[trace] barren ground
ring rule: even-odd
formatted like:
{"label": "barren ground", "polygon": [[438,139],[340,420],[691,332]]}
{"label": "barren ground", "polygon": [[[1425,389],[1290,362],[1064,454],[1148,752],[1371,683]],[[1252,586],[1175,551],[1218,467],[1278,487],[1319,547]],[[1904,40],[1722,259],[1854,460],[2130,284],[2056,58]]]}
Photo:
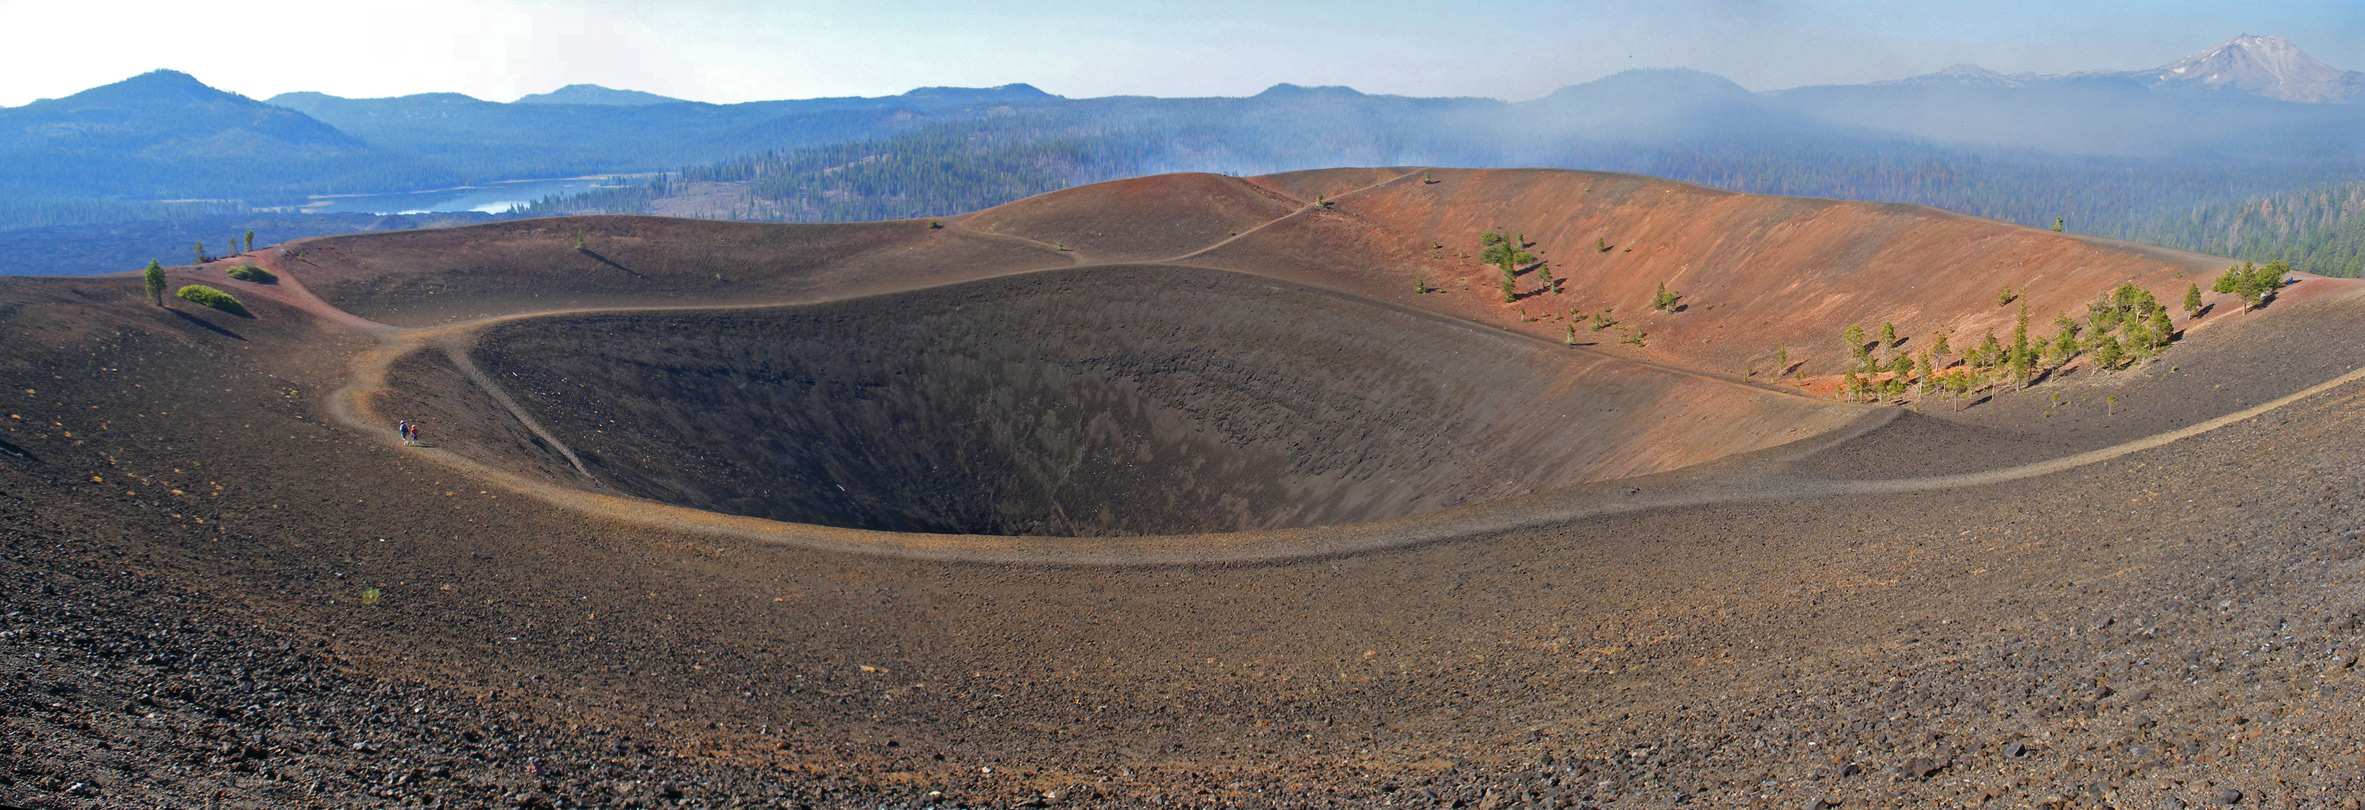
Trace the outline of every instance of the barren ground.
{"label": "barren ground", "polygon": [[[983,211],[999,229],[902,223],[798,229],[634,219],[565,220],[296,244],[263,259],[286,277],[273,288],[225,281],[218,267],[174,270],[241,294],[256,317],[142,304],[136,278],[0,280],[0,741],[0,803],[23,807],[566,806],[1753,806],[2354,807],[2365,786],[2355,659],[2365,634],[2361,382],[2310,390],[2365,366],[2354,332],[2365,298],[2333,280],[2251,314],[2224,311],[2150,364],[1902,414],[1753,388],[1711,334],[1823,335],[1924,299],[1873,280],[1899,271],[1877,249],[1971,226],[1840,204],[1775,201],[1753,215],[1810,217],[1730,250],[1818,268],[1832,255],[1875,257],[1826,281],[1855,295],[1810,319],[1769,300],[1661,316],[1665,344],[1571,348],[1483,296],[1417,295],[1387,252],[1503,215],[1447,205],[1435,231],[1393,231],[1415,206],[1381,199],[1483,180],[1538,187],[1555,211],[1592,187],[1691,196],[1614,176],[1439,172],[1434,188],[1403,171],[1357,171],[1180,185],[1219,204],[1172,208],[1184,232],[1228,240],[1188,262],[1243,274],[1128,264],[1178,247],[1129,252],[1072,197],[1045,211]],[[886,441],[982,384],[955,371],[1029,345],[1058,361],[1019,365],[1043,391],[1090,358],[1164,359],[1188,374],[1093,377],[1078,413],[1138,414],[1143,435],[1256,412],[1151,389],[1177,379],[1244,393],[1307,387],[1378,401],[1308,410],[1304,438],[1107,445],[1166,460],[1238,451],[1264,487],[1365,461],[1391,477],[1494,465],[1534,479],[1490,491],[1455,472],[1407,489],[1441,500],[1267,532],[1151,537],[885,537],[763,522],[761,496],[735,516],[681,517],[793,453],[762,445],[785,396],[684,374],[745,374],[753,358],[798,381],[898,366],[945,389],[868,383],[889,419],[873,432],[812,409],[808,444],[869,435],[836,463],[943,465]],[[1520,387],[1615,365],[1620,409],[1754,408],[1812,428],[1796,443],[1739,420],[1709,419],[1664,438],[1588,439],[1585,451],[1660,459],[1613,481],[1535,461],[1571,433],[1517,419]],[[2065,309],[2128,277],[2176,290],[2209,259],[2120,249],[1987,223],[1974,237],[2093,271],[2036,297]],[[1489,389],[1405,416],[1343,357],[1394,336],[1370,353],[1444,387],[1461,374]],[[682,400],[729,405],[644,411],[741,415],[597,440],[601,408]],[[579,397],[534,374],[662,362],[677,368]],[[1107,514],[1203,522],[1204,510],[1135,504],[1112,468],[1087,467]],[[1974,328],[1997,314],[1982,278],[1916,314]],[[391,442],[372,409],[437,407],[424,449]],[[1272,361],[1225,379],[1190,347],[1267,345]],[[1534,229],[1575,242],[1587,217],[1673,217],[1624,201]],[[683,456],[628,476],[626,459],[688,449],[728,457],[697,479]],[[1650,270],[1570,286],[1606,301],[1654,286]],[[1029,341],[984,339],[1011,322],[1055,326]],[[1094,291],[1091,305],[1060,303],[1031,284]],[[1354,425],[1422,432],[1357,444]],[[1780,235],[1852,249],[1783,252]],[[2011,469],[2097,451],[2090,463]],[[1652,455],[1691,440],[1715,451]]]}

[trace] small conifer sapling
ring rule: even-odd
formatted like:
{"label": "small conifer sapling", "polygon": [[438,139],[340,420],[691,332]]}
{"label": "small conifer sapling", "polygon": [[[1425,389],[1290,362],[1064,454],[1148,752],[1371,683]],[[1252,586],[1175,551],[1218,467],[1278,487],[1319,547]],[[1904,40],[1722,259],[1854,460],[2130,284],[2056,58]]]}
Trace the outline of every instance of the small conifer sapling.
{"label": "small conifer sapling", "polygon": [[164,307],[163,294],[167,286],[165,272],[158,261],[152,260],[143,273],[144,288],[147,295],[155,306]]}

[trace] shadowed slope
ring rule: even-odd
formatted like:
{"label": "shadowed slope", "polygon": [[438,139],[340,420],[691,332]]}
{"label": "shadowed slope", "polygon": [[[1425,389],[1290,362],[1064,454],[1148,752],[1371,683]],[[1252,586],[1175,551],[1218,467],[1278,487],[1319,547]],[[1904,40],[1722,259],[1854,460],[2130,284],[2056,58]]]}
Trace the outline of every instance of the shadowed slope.
{"label": "shadowed slope", "polygon": [[298,242],[280,249],[281,264],[301,272],[321,298],[352,313],[394,325],[415,326],[523,312],[602,306],[709,305],[765,303],[922,287],[983,276],[1065,265],[1070,261],[1045,247],[1007,238],[930,227],[923,221],[822,225],[782,225],[636,217],[577,217],[518,221],[457,228],[338,236]]}
{"label": "shadowed slope", "polygon": [[[850,528],[959,534],[1112,535],[1233,531],[1381,520],[1593,481],[1657,472],[1817,434],[1858,417],[1859,411],[1638,367],[1420,313],[1372,306],[1355,298],[1198,268],[1132,267],[1052,272],[855,301],[783,309],[564,316],[505,323],[478,338],[481,366],[585,459],[591,477],[638,497],[743,515]],[[501,413],[444,374],[406,373],[385,413]],[[457,428],[500,466],[571,477],[544,441],[488,425]]]}
{"label": "shadowed slope", "polygon": [[[2041,323],[2132,277],[2172,299],[2177,274],[2215,265],[2206,257],[2071,237],[1916,207],[1741,195],[1633,176],[1585,173],[1353,169],[1243,179],[1173,174],[1076,188],[945,221],[776,227],[636,218],[589,218],[319,240],[297,250],[328,297],[400,324],[601,307],[627,310],[466,328],[439,339],[451,363],[421,356],[392,367],[396,395],[367,407],[382,415],[433,415],[458,427],[451,451],[533,479],[734,514],[847,528],[950,534],[1117,535],[1251,530],[1386,520],[1547,489],[1655,473],[1784,444],[1853,422],[1862,410],[1729,384],[1785,346],[1812,371],[1844,361],[1841,328],[1897,322],[1908,352],[1944,328],[1966,347],[1985,329],[2008,332],[2015,311],[1994,301],[2007,283]],[[1486,228],[1524,235],[1558,272],[1560,290],[1543,289],[1539,267],[1522,268],[1520,301],[1503,304],[1493,269],[1465,257]],[[1336,297],[1173,264],[1163,270],[1106,263],[1121,256],[1169,257],[1349,293]],[[1382,301],[1519,330],[1550,344],[1407,318]],[[651,308],[842,303],[735,313],[650,313]],[[1644,304],[1663,282],[1683,297],[1676,312],[1654,312]],[[1615,314],[1615,330],[1589,326],[1592,313]],[[1095,264],[1023,279],[1082,259]]]}

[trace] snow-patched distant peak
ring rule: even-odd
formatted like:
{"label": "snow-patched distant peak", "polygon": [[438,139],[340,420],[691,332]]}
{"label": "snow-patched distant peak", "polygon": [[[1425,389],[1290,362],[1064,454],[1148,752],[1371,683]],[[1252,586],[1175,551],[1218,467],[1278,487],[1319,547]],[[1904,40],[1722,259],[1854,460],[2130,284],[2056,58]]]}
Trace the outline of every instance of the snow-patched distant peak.
{"label": "snow-patched distant peak", "polygon": [[2283,38],[2243,34],[2210,49],[2150,70],[2085,72],[2067,75],[2006,74],[1969,64],[1957,64],[1929,74],[1875,84],[1883,85],[2018,88],[2064,81],[2097,78],[2129,79],[2162,89],[2191,88],[2223,89],[2284,101],[2304,103],[2341,103],[2365,101],[2365,73],[2341,70],[2316,60]]}
{"label": "snow-patched distant peak", "polygon": [[2242,34],[2208,50],[2178,60],[2151,71],[2138,72],[2156,85],[2175,85],[2233,89],[2278,100],[2307,103],[2337,103],[2357,100],[2365,87],[2365,73],[2337,69],[2310,56],[2291,43],[2279,37]]}

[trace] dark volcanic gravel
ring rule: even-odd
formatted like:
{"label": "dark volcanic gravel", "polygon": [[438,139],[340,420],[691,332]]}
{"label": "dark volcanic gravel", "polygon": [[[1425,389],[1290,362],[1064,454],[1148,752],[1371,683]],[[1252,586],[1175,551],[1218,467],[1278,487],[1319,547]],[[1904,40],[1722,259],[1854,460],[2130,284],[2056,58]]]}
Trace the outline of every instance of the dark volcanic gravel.
{"label": "dark volcanic gravel", "polygon": [[[0,309],[10,348],[0,363],[0,804],[23,807],[383,806],[2084,807],[2352,807],[2365,788],[2360,652],[2365,650],[2365,384],[2189,440],[2046,477],[1944,491],[1670,508],[1332,559],[1150,568],[998,566],[851,555],[612,524],[480,487],[414,452],[320,425],[316,405],[356,346],[267,307],[255,321],[194,313],[212,329],[127,304],[65,304]],[[2196,340],[2175,374],[2128,375],[2129,400],[2193,403],[2168,421],[2198,422],[2216,402],[2151,392],[2186,376],[2301,388],[2322,370],[2315,356],[2266,353],[2229,370]],[[1980,430],[1876,431],[1846,447],[1847,470],[1947,447],[2077,446],[2083,434],[2013,431],[2001,415]],[[2349,347],[2351,321],[2294,306],[2282,328],[2294,343]]]}

